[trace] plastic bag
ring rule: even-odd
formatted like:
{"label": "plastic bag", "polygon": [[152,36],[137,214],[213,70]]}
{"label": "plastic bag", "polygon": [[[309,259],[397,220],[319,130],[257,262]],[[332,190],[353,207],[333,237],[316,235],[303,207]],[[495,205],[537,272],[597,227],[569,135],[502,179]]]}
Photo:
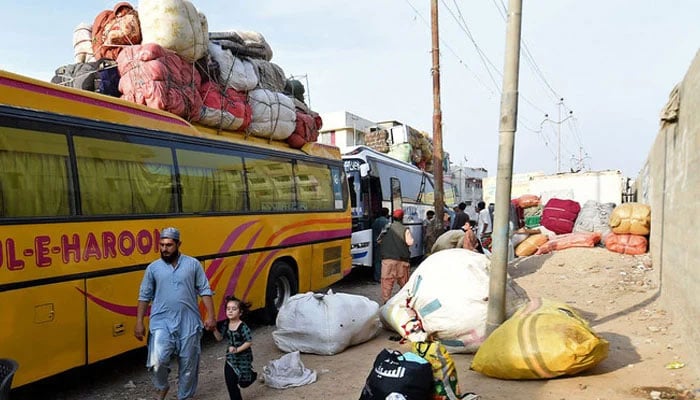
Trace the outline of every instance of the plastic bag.
{"label": "plastic bag", "polygon": [[433,377],[431,365],[425,360],[412,352],[402,353],[395,350],[383,349],[376,357],[371,371],[367,378],[359,400],[383,400],[389,398],[388,396],[397,394],[404,396],[395,398],[416,399],[429,399],[433,386]]}
{"label": "plastic bag", "polygon": [[302,362],[299,351],[290,353],[284,355],[278,359],[270,361],[267,365],[263,367],[263,377],[265,385],[275,388],[281,389],[300,386],[312,383],[316,381],[317,377],[316,371],[306,368]]}

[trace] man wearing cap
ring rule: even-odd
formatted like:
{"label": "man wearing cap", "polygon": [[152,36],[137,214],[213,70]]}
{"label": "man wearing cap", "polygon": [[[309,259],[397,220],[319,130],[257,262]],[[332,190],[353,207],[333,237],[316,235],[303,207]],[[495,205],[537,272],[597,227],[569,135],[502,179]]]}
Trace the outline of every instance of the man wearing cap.
{"label": "man wearing cap", "polygon": [[386,230],[380,236],[380,251],[382,260],[381,271],[381,291],[383,304],[387,302],[391,296],[395,282],[401,287],[403,287],[409,279],[410,259],[410,253],[409,246],[414,245],[414,240],[409,229],[403,225],[402,221],[404,216],[403,209],[396,209],[392,214],[393,220]]}
{"label": "man wearing cap", "polygon": [[[168,379],[170,360],[177,356],[178,368],[178,400],[193,398],[197,387],[201,345],[202,327],[212,331],[216,325],[212,298],[213,294],[201,264],[197,259],[180,253],[180,232],[175,228],[169,227],[161,230],[159,242],[161,257],[147,267],[139,290],[136,325],[134,329],[134,336],[141,341],[145,337],[144,318],[150,303],[151,305],[149,328],[147,366],[153,373],[152,379],[160,400],[165,398],[169,389]],[[196,296],[200,296],[206,308],[207,315],[203,325]]]}

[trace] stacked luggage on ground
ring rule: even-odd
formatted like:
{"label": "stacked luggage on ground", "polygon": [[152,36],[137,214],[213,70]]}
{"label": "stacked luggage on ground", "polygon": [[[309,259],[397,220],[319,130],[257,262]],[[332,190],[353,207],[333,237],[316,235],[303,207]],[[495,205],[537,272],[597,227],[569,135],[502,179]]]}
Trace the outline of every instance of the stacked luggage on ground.
{"label": "stacked luggage on ground", "polygon": [[637,255],[646,253],[648,249],[648,237],[651,220],[650,206],[639,203],[625,203],[617,206],[613,203],[603,203],[592,200],[586,201],[582,206],[576,201],[569,199],[551,198],[542,207],[539,195],[525,194],[511,201],[516,208],[520,223],[512,233],[511,237],[515,250],[515,255],[519,257],[544,254],[557,250],[573,247],[586,247],[603,246],[614,252]]}
{"label": "stacked luggage on ground", "polygon": [[294,148],[300,148],[308,142],[316,142],[322,123],[321,117],[304,103],[304,88],[300,81],[285,78],[283,68],[271,62],[274,51],[259,32],[237,30],[210,32],[206,17],[188,0],[140,0],[137,9],[128,2],[119,2],[111,9],[99,12],[92,25],[79,23],[73,33],[74,63],[58,67],[52,82],[62,85],[105,94],[173,113],[189,121],[223,131],[235,131],[266,139],[285,142]]}

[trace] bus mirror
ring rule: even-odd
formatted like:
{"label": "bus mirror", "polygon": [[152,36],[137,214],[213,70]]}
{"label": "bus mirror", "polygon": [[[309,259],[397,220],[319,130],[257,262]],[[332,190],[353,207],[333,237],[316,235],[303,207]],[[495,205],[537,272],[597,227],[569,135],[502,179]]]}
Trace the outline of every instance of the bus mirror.
{"label": "bus mirror", "polygon": [[363,164],[360,164],[360,176],[367,176],[369,173],[369,165],[365,163],[361,163]]}
{"label": "bus mirror", "polygon": [[403,209],[402,201],[402,197],[401,184],[400,180],[394,177],[390,177],[391,193],[391,198],[392,210]]}

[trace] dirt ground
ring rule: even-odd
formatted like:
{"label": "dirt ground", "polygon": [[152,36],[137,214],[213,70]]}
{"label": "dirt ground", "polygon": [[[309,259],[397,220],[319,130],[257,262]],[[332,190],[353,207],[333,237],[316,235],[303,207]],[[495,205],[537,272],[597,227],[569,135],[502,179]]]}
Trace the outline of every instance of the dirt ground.
{"label": "dirt ground", "polygon": [[[687,399],[700,398],[700,362],[685,357],[687,347],[669,313],[658,305],[659,273],[651,264],[650,256],[626,256],[610,252],[602,248],[587,249],[567,249],[550,254],[519,259],[509,266],[509,273],[531,298],[539,296],[563,301],[575,307],[598,334],[610,342],[609,356],[602,363],[578,376],[548,380],[526,381],[501,380],[489,378],[469,369],[473,354],[453,354],[462,391],[476,392],[483,399],[568,399]],[[144,367],[145,351],[139,350],[93,366],[83,368],[13,391],[11,399],[126,399],[154,399],[149,377]],[[382,330],[373,340],[350,348],[335,356],[302,355],[303,364],[319,374],[316,382],[302,387],[280,390],[270,388],[259,382],[243,390],[244,399],[357,399],[376,356],[383,347],[407,351],[410,346],[389,340],[393,332]],[[223,345],[206,337],[204,346],[197,399],[228,400],[223,377]],[[255,365],[259,373],[266,363],[283,355],[272,342],[273,326],[253,326]],[[365,271],[357,270],[333,287],[335,292],[361,294],[378,301],[380,288],[372,283]],[[668,364],[675,361],[684,363],[684,367],[676,369],[667,368]],[[173,376],[171,393],[176,392]]]}

